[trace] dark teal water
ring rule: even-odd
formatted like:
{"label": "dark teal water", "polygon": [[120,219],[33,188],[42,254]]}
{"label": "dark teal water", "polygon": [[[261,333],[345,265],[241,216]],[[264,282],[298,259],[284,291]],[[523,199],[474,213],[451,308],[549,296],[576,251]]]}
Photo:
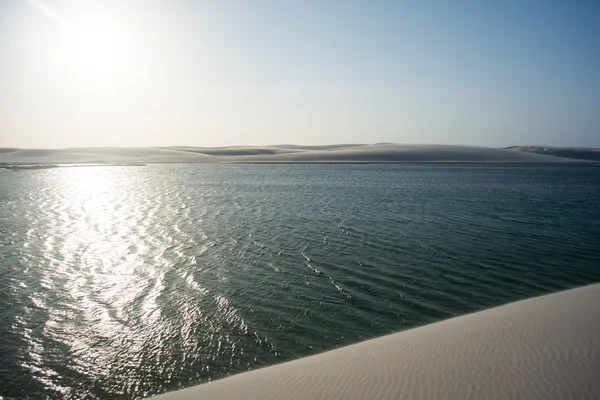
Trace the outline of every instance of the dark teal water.
{"label": "dark teal water", "polygon": [[600,166],[380,165],[159,165],[143,167],[84,167],[16,172],[0,170],[0,396],[7,398],[139,398],[303,356],[539,294],[600,281]]}

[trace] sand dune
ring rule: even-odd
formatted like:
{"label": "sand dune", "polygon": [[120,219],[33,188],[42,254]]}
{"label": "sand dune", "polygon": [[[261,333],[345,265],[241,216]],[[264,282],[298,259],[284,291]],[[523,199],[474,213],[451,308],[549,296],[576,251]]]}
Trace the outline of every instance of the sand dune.
{"label": "sand dune", "polygon": [[586,160],[591,160],[600,161],[600,149],[590,148],[566,147],[533,146],[513,146],[506,148],[510,150],[522,151],[553,156],[573,159]]}
{"label": "sand dune", "polygon": [[519,151],[515,148],[505,149],[469,146],[429,145],[408,145],[382,143],[370,145],[353,144],[318,146],[280,145],[272,146],[240,146],[208,148],[183,146],[135,148],[83,148],[61,149],[0,149],[0,164],[22,164],[115,163],[355,163],[420,162],[480,162],[539,163],[582,162],[577,160],[529,151]]}
{"label": "sand dune", "polygon": [[600,399],[600,283],[580,288],[522,301],[403,332],[291,362],[242,374],[214,382],[156,397],[157,400],[217,399],[509,399]]}

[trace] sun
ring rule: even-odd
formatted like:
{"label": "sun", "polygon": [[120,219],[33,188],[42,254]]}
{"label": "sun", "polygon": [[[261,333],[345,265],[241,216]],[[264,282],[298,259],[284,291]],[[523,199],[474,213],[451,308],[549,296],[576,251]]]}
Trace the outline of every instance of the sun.
{"label": "sun", "polygon": [[76,71],[81,73],[100,76],[105,74],[110,75],[117,73],[127,60],[126,44],[127,38],[127,32],[120,27],[113,21],[107,18],[91,18],[87,21],[83,21],[73,25],[65,39],[65,55]]}
{"label": "sun", "polygon": [[87,80],[98,80],[113,79],[126,73],[131,62],[133,51],[130,41],[130,34],[123,23],[117,17],[101,13],[94,13],[77,19],[69,24],[62,30],[57,48],[58,57],[64,68],[70,73],[72,77]]}
{"label": "sun", "polygon": [[67,10],[60,10],[45,0],[28,0],[37,10],[56,23],[58,33],[53,47],[57,65],[69,78],[79,81],[103,83],[105,81],[123,77],[127,73],[132,71],[132,64],[135,59],[136,53],[131,25],[131,19],[124,18],[123,9],[107,3],[94,3],[82,2],[74,3],[80,6]]}

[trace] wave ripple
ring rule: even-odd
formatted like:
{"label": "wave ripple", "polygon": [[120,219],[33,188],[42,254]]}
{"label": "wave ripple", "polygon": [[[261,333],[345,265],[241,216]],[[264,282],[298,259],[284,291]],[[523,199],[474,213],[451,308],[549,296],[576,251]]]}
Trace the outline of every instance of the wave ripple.
{"label": "wave ripple", "polygon": [[328,165],[159,165],[142,167],[61,168],[20,172],[0,171],[0,355],[0,396],[67,398],[140,398],[303,356],[526,297],[600,280],[600,258],[596,250],[600,225],[600,177],[595,166]]}

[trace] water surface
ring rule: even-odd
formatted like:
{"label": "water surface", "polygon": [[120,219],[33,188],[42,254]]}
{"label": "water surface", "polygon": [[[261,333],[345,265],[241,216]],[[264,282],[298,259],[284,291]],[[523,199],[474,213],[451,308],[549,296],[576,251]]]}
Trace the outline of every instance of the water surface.
{"label": "water surface", "polygon": [[0,169],[0,396],[20,398],[139,398],[303,356],[539,294],[600,281],[600,257],[596,249],[600,238],[600,169],[596,166],[437,165],[151,165],[144,167],[62,168],[16,172]]}

